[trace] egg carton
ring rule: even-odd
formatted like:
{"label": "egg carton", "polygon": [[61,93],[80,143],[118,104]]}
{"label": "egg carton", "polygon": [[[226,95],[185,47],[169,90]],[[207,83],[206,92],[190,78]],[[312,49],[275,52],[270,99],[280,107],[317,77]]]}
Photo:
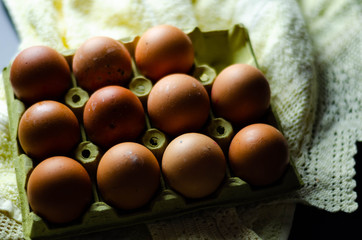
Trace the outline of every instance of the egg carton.
{"label": "egg carton", "polygon": [[[87,170],[93,180],[93,201],[90,207],[80,219],[68,224],[53,224],[48,222],[32,212],[27,199],[26,191],[27,181],[33,168],[33,161],[24,153],[19,144],[17,137],[18,125],[22,114],[26,109],[25,105],[14,96],[9,79],[10,71],[10,66],[3,70],[3,75],[9,115],[10,138],[13,149],[13,158],[15,162],[18,189],[20,198],[23,218],[23,229],[25,238],[30,239],[53,238],[51,239],[62,238],[129,226],[135,224],[145,223],[167,218],[173,217],[202,209],[224,206],[234,206],[268,199],[300,188],[303,184],[292,159],[283,176],[271,186],[255,188],[241,179],[233,175],[228,165],[225,178],[218,190],[206,198],[198,199],[188,199],[169,188],[161,175],[161,187],[150,202],[145,206],[136,210],[128,211],[115,209],[103,201],[97,190],[94,180],[98,163],[102,155],[101,149],[87,139],[85,131],[81,129],[82,141],[74,152],[73,158],[79,161]],[[258,67],[247,30],[243,25],[239,24],[230,29],[204,32],[197,28],[187,32],[192,41],[195,52],[195,63],[191,73],[195,78],[201,81],[209,92],[216,76],[222,69],[234,63],[245,63]],[[225,152],[231,140],[237,129],[224,119],[215,117],[210,113],[209,121],[201,131],[216,140]],[[149,121],[147,121],[147,129],[139,141],[153,152],[159,161],[170,139],[162,132],[152,127]],[[65,96],[64,103],[73,110],[77,117],[81,119],[83,107],[89,98],[89,94],[77,86],[75,79],[73,77],[73,86]],[[145,105],[149,91],[152,89],[152,82],[140,74],[133,61],[133,77],[128,88],[137,95]],[[272,111],[273,102],[271,107],[261,121],[270,124],[282,131],[277,115]],[[133,58],[135,49],[139,36],[131,39],[124,39],[120,40],[127,48]],[[70,65],[75,51],[71,50],[63,53]]]}

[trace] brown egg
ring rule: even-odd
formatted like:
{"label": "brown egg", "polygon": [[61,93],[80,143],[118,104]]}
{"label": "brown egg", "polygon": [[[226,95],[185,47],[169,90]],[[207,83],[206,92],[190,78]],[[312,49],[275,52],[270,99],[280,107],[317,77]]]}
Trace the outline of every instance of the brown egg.
{"label": "brown egg", "polygon": [[171,74],[158,81],[151,90],[149,95],[147,104],[148,108],[148,112],[152,125],[162,131],[170,135],[178,135],[187,132],[198,131],[206,121],[209,115],[210,105],[208,94],[202,84],[194,78],[185,74]]}
{"label": "brown egg", "polygon": [[27,155],[35,160],[42,160],[48,157],[58,155],[66,155],[75,147],[80,140],[80,127],[77,119],[74,113],[64,104],[50,100],[46,100],[34,104],[27,109],[22,116],[19,123],[18,133],[18,137],[21,147]]}
{"label": "brown egg", "polygon": [[89,139],[97,145],[103,148],[108,148],[118,143],[126,141],[134,141],[141,134],[145,127],[145,113],[141,102],[136,95],[126,88],[118,86],[108,86],[100,89],[93,93],[86,104],[84,109],[83,120],[85,129]]}
{"label": "brown egg", "polygon": [[287,141],[279,130],[267,124],[252,124],[240,130],[234,137],[229,148],[229,161],[232,172],[243,180],[255,186],[264,186],[272,184],[282,176],[289,162],[289,157]]}
{"label": "brown egg", "polygon": [[226,161],[223,152],[217,143],[209,137],[205,135],[197,133],[186,133],[176,138],[167,146],[162,159],[162,171],[169,186],[186,197],[191,198],[200,198],[205,197],[215,192],[223,180],[225,175],[226,167]]}
{"label": "brown egg", "polygon": [[212,87],[211,96],[212,107],[216,115],[224,118],[235,124],[247,124],[257,120],[266,112],[270,105],[270,88],[267,80],[261,71],[251,65],[243,64],[234,64],[221,71],[215,80]]}
{"label": "brown egg", "polygon": [[135,60],[137,66],[143,75],[155,82],[167,75],[173,73],[185,73],[189,72],[194,62],[194,52],[191,40],[183,31],[176,27],[168,25],[159,25],[149,29],[142,35],[137,44],[135,51]]}
{"label": "brown egg", "polygon": [[160,168],[156,158],[149,149],[140,144],[132,142],[124,142],[110,148],[103,156],[100,161],[97,172],[97,185],[103,199],[107,203],[119,209],[124,209],[126,210],[135,209],[143,206],[149,202],[159,188],[160,184]]}
{"label": "brown egg", "polygon": [[85,212],[91,203],[92,199],[92,185],[91,180],[87,172],[81,164],[71,158],[59,156],[55,156],[45,160],[35,167],[30,176],[27,185],[27,192],[28,200],[32,210],[41,217],[52,223],[67,223],[77,219]]}
{"label": "brown egg", "polygon": [[73,71],[78,83],[78,85],[87,91],[92,92],[102,87],[110,85],[115,85],[126,86],[130,81],[132,74],[132,67],[130,54],[124,45],[120,42],[108,37],[98,36],[86,40],[77,50],[73,59]]}
{"label": "brown egg", "polygon": [[63,56],[55,50],[49,47],[43,46],[33,46],[22,51],[17,55],[12,64],[10,72],[10,79],[12,87],[17,98],[28,104],[32,104],[38,101],[45,100],[57,100],[64,96],[66,92],[71,86],[71,78],[69,65]]}

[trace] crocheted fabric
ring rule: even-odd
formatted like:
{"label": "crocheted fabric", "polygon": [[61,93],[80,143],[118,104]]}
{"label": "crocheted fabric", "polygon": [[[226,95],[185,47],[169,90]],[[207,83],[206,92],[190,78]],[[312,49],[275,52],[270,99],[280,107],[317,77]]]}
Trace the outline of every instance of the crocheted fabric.
{"label": "crocheted fabric", "polygon": [[0,212],[0,230],[1,228],[0,235],[0,239],[6,240],[15,239],[21,239],[23,235],[22,234],[22,228],[21,224],[20,224],[13,219],[2,212]]}
{"label": "crocheted fabric", "polygon": [[303,176],[306,186],[300,193],[304,200],[311,204],[330,211],[341,211],[352,212],[358,207],[355,202],[356,194],[353,190],[356,184],[353,178],[355,174],[353,157],[356,153],[356,141],[362,141],[362,83],[361,79],[362,61],[362,50],[361,46],[362,34],[360,22],[362,21],[362,2],[353,0],[343,1],[310,1],[301,1],[301,8],[306,17],[308,27],[314,46],[314,53],[318,87],[317,110],[313,128],[312,137],[301,152],[305,157],[298,161],[298,167]]}
{"label": "crocheted fabric", "polygon": [[[86,39],[94,35],[105,35],[118,39],[141,34],[150,26],[162,23],[172,24],[186,30],[198,26],[203,30],[226,29],[237,23],[242,23],[248,28],[255,53],[261,69],[270,81],[273,108],[278,114],[294,160],[305,184],[301,190],[270,201],[247,206],[202,211],[173,219],[154,223],[148,225],[150,237],[157,239],[173,239],[178,237],[202,239],[218,239],[222,237],[229,239],[280,239],[287,238],[294,210],[294,202],[302,202],[330,211],[340,211],[351,212],[357,208],[354,177],[355,173],[353,156],[356,152],[356,141],[362,141],[362,83],[360,74],[362,66],[361,53],[362,32],[360,24],[362,20],[361,2],[357,0],[331,1],[323,0],[270,0],[248,1],[217,0],[185,1],[150,0],[138,1],[114,1],[96,0],[84,5],[82,1],[46,1],[4,0],[21,38],[20,49],[37,44],[48,45],[60,51],[77,47]],[[4,177],[0,178],[0,201],[10,201],[13,205],[12,209],[1,209],[12,219],[19,219],[14,209],[19,209],[13,166],[8,159],[6,127],[6,111],[2,106],[0,117],[2,124],[0,167]],[[13,236],[20,236],[19,228],[5,227],[8,234],[11,229]],[[114,230],[112,236],[127,236],[121,230]],[[1,222],[13,226],[19,223],[15,220]],[[130,230],[128,236],[135,236]],[[1,96],[1,103],[5,99]]]}

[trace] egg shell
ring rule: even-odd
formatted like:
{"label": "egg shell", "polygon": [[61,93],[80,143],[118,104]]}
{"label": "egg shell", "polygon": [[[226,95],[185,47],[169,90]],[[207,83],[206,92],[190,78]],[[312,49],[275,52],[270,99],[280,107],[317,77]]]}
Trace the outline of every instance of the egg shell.
{"label": "egg shell", "polygon": [[274,183],[282,176],[289,162],[289,154],[287,141],[281,132],[274,127],[267,124],[258,123],[249,125],[240,130],[234,137],[230,144],[228,156],[231,169],[234,174],[250,184],[256,186],[266,186]]}
{"label": "egg shell", "polygon": [[107,149],[121,142],[136,140],[143,131],[145,127],[145,113],[141,102],[136,95],[126,88],[118,86],[108,86],[100,89],[93,93],[90,97],[84,108],[83,119],[85,130],[89,139],[97,145],[105,149]]}
{"label": "egg shell", "polygon": [[235,124],[249,124],[261,118],[266,112],[270,105],[270,95],[271,95],[269,83],[261,71],[251,65],[245,64],[234,64],[227,67],[220,72],[214,81],[211,92],[211,97],[212,107],[216,115],[224,118]]}
{"label": "egg shell", "polygon": [[29,203],[33,211],[40,216],[52,223],[68,223],[79,218],[87,209],[91,203],[92,199],[92,185],[91,180],[87,172],[80,163],[70,158],[61,156],[55,156],[45,160],[35,167],[29,178],[27,186],[27,194]]}
{"label": "egg shell", "polygon": [[222,150],[218,144],[208,136],[198,133],[187,133],[179,136],[170,142],[165,151],[162,160],[162,171],[169,186],[188,198],[200,198],[205,197],[213,193],[219,187],[225,176],[226,166],[226,161]]}
{"label": "egg shell", "polygon": [[30,105],[38,101],[45,100],[58,100],[65,95],[66,91],[71,85],[71,75],[69,66],[65,58],[55,50],[46,46],[32,46],[20,52],[15,58],[11,66],[10,79],[13,90],[16,97],[28,105]]}
{"label": "egg shell", "polygon": [[78,120],[73,112],[65,105],[59,102],[50,100],[45,100],[34,104],[27,109],[22,116],[19,123],[18,134],[18,138],[21,146],[25,153],[36,161],[40,161],[48,157],[58,155],[66,155],[70,153],[80,141],[80,128]]}
{"label": "egg shell", "polygon": [[174,73],[185,73],[189,72],[194,62],[194,51],[191,40],[181,29],[170,25],[158,25],[149,29],[142,35],[137,44],[135,51],[135,62],[141,73],[155,82],[166,75]]}
{"label": "egg shell", "polygon": [[149,149],[140,144],[132,142],[125,142],[114,146],[107,151],[103,156],[100,161],[97,172],[97,185],[103,199],[107,203],[119,209],[129,210],[139,208],[148,203],[160,187],[160,168],[156,158]]}
{"label": "egg shell", "polygon": [[96,36],[87,40],[77,49],[73,58],[73,71],[77,81],[78,85],[87,91],[93,92],[102,87],[112,85],[126,86],[130,81],[132,74],[132,66],[130,54],[124,44],[111,38],[102,36]]}
{"label": "egg shell", "polygon": [[197,131],[202,127],[208,118],[210,110],[210,101],[207,92],[201,83],[191,76],[184,74],[171,74],[159,80],[152,89],[149,95],[147,105],[148,113],[151,120],[151,124],[155,127],[168,134],[175,136],[183,133]]}

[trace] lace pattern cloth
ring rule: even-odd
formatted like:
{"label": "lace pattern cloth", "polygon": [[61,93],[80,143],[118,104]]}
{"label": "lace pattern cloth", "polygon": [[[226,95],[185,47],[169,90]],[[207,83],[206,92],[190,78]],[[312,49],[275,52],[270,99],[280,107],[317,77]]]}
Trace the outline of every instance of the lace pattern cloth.
{"label": "lace pattern cloth", "polygon": [[[357,208],[354,177],[355,173],[353,156],[356,152],[356,141],[362,141],[362,114],[361,47],[362,33],[360,25],[362,21],[362,4],[357,0],[332,1],[322,0],[294,0],[224,1],[217,0],[187,1],[123,1],[116,4],[111,1],[92,1],[88,4],[82,5],[81,1],[44,1],[4,0],[22,40],[20,49],[36,44],[46,44],[60,51],[79,46],[84,40],[93,35],[107,35],[118,39],[134,35],[139,35],[150,26],[161,23],[173,24],[183,29],[189,29],[198,26],[205,30],[230,28],[235,23],[243,23],[249,30],[250,36],[260,67],[270,81],[273,107],[281,119],[282,127],[290,147],[290,151],[305,184],[301,190],[266,202],[233,208],[224,208],[199,212],[169,220],[148,224],[149,235],[143,235],[155,239],[167,239],[181,236],[191,239],[217,239],[222,236],[228,239],[280,239],[287,238],[294,210],[294,202],[302,202],[329,211],[339,211],[352,212]],[[16,194],[16,186],[12,162],[8,160],[9,155],[7,141],[7,116],[2,92],[0,109],[1,153],[0,203],[10,200],[12,207],[0,209],[1,224],[5,226],[0,232],[0,236],[13,236],[8,239],[15,239],[21,236],[18,210],[19,204]],[[120,229],[108,233],[114,236],[125,236]],[[128,236],[139,237],[141,233],[130,229]]]}

